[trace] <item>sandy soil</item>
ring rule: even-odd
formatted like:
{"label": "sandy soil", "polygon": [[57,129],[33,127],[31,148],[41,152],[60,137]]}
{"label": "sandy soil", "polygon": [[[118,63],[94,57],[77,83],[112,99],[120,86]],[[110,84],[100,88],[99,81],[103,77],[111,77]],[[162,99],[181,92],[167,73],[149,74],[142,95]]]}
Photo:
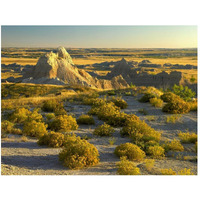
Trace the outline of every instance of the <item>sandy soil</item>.
{"label": "sandy soil", "polygon": [[[2,175],[115,175],[117,171],[116,164],[119,160],[113,153],[116,146],[122,143],[130,142],[130,138],[121,138],[119,132],[121,128],[115,128],[115,132],[113,135],[116,141],[113,145],[109,145],[109,137],[98,137],[93,135],[92,133],[96,126],[103,123],[95,117],[96,124],[91,126],[83,125],[79,126],[79,129],[75,133],[80,136],[85,136],[92,137],[88,141],[96,146],[100,154],[100,163],[94,167],[77,170],[70,170],[62,166],[58,159],[58,154],[62,148],[55,149],[37,145],[37,139],[29,138],[27,142],[20,142],[19,138],[10,135],[10,138],[2,139],[1,147],[2,159]],[[134,113],[151,126],[157,130],[162,131],[162,140],[167,139],[171,140],[177,137],[179,131],[185,131],[187,130],[197,132],[197,112],[192,112],[182,115],[180,121],[174,124],[170,123],[166,123],[166,118],[170,114],[163,113],[160,108],[155,108],[148,103],[140,103],[136,100],[140,97],[127,96],[129,97],[122,97],[128,102],[128,108],[123,111],[127,113]],[[177,172],[178,171],[184,168],[190,168],[193,173],[197,175],[197,162],[193,160],[197,157],[194,151],[194,144],[184,145],[185,149],[184,152],[169,152],[167,157],[162,160],[156,160],[154,169],[150,172],[145,169],[144,162],[137,162],[136,164],[140,169],[142,175],[160,174],[157,172],[161,168],[171,168]],[[69,103],[65,110],[77,117],[88,112],[91,106],[80,105]],[[137,111],[142,108],[146,109],[149,115],[143,115]],[[155,116],[156,120],[154,121],[149,120],[150,116]],[[184,160],[182,156],[187,156],[191,159]]]}

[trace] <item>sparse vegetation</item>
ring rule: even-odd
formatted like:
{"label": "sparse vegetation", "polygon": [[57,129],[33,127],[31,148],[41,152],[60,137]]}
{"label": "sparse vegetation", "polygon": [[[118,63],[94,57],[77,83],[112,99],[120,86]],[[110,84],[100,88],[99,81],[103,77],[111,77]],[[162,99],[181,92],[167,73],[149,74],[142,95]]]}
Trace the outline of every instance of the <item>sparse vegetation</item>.
{"label": "sparse vegetation", "polygon": [[191,171],[191,169],[187,169],[185,168],[181,170],[178,172],[178,175],[194,175]]}
{"label": "sparse vegetation", "polygon": [[185,132],[187,133],[180,132],[178,135],[178,136],[180,139],[182,143],[196,143],[197,141],[197,134],[193,133]]}
{"label": "sparse vegetation", "polygon": [[170,168],[168,169],[161,169],[161,174],[164,175],[176,175],[176,172],[174,171]]}
{"label": "sparse vegetation", "polygon": [[180,122],[180,120],[182,117],[182,115],[174,114],[176,115],[167,116],[166,118],[166,122],[169,123],[173,123]]}
{"label": "sparse vegetation", "polygon": [[120,160],[121,161],[117,163],[118,171],[117,169],[117,174],[122,175],[139,175],[140,173],[140,169],[137,167],[135,165],[132,161],[127,160],[126,157],[121,157]]}
{"label": "sparse vegetation", "polygon": [[130,143],[126,143],[124,144],[120,144],[120,145],[116,147],[115,152],[116,155],[120,157],[126,156],[127,158],[128,159],[132,161],[135,160],[140,161],[138,160],[143,160],[143,159],[145,156],[145,152],[140,149],[137,145]]}
{"label": "sparse vegetation", "polygon": [[147,110],[143,108],[144,109],[138,109],[138,112],[144,114],[142,115],[147,115],[148,114]]}
{"label": "sparse vegetation", "polygon": [[153,159],[145,159],[145,167],[147,171],[151,171],[154,166],[155,162],[155,160]]}
{"label": "sparse vegetation", "polygon": [[102,136],[110,136],[114,133],[114,129],[109,125],[105,123],[102,125],[97,126],[97,129],[96,127],[93,134],[95,135]]}
{"label": "sparse vegetation", "polygon": [[80,124],[84,124],[91,125],[95,124],[94,118],[92,116],[86,115],[82,115],[77,119],[77,123]]}
{"label": "sparse vegetation", "polygon": [[111,146],[115,144],[116,140],[116,138],[114,137],[110,137],[108,141],[109,142],[109,146],[110,144]]}

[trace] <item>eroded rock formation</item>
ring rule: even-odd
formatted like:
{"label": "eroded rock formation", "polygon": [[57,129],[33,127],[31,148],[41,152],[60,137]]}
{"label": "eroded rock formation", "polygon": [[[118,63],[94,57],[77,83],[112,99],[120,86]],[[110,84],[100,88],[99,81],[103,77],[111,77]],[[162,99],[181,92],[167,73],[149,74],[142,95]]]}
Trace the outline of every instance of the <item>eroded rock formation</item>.
{"label": "eroded rock formation", "polygon": [[91,76],[91,75],[84,70],[82,69],[78,69],[74,64],[71,58],[71,57],[63,47],[59,47],[57,53],[50,52],[39,58],[39,59],[36,65],[26,72],[23,77],[24,78],[23,82],[46,84],[54,82],[58,84],[75,84],[92,87],[102,89],[115,89],[124,88],[129,86],[127,83],[120,74],[110,80],[100,80]]}

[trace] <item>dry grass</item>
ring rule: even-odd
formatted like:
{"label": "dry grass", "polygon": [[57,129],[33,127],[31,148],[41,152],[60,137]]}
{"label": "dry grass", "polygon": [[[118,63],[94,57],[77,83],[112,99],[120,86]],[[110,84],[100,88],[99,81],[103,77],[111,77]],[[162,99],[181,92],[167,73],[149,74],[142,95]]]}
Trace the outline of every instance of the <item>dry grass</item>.
{"label": "dry grass", "polygon": [[36,58],[12,58],[2,57],[1,60],[1,64],[8,64],[6,65],[10,64],[15,63],[22,65],[35,65],[37,63],[38,59]]}

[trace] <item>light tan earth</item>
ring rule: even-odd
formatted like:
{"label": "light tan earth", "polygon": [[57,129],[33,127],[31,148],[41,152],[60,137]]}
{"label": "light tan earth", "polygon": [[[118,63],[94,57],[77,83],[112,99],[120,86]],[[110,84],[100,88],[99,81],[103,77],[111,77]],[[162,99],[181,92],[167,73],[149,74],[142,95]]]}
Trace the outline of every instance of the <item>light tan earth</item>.
{"label": "light tan earth", "polygon": [[[119,132],[121,128],[115,128],[115,132],[113,136],[116,141],[114,145],[109,145],[109,137],[98,137],[91,134],[96,126],[103,123],[95,117],[96,124],[91,126],[83,125],[79,126],[79,129],[75,133],[79,136],[85,136],[92,137],[88,141],[96,146],[100,154],[100,163],[96,166],[79,170],[70,170],[62,166],[58,159],[58,155],[62,148],[50,148],[43,146],[37,146],[37,139],[29,138],[27,142],[21,142],[17,136],[6,139],[2,139],[1,147],[2,161],[1,171],[2,175],[115,175],[117,171],[116,163],[120,160],[118,157],[113,154],[114,150],[117,145],[132,141],[128,138],[121,138]],[[140,97],[127,96],[129,97],[122,97],[128,102],[128,108],[123,111],[127,113],[134,113],[151,126],[157,130],[163,131],[161,142],[165,139],[171,140],[175,138],[178,139],[178,131],[190,131],[197,132],[197,112],[192,112],[182,115],[180,121],[174,124],[166,123],[166,118],[170,114],[163,113],[160,108],[155,108],[148,103],[140,103],[136,100]],[[195,174],[197,174],[197,162],[193,160],[196,158],[196,154],[194,150],[194,144],[188,144],[183,146],[185,148],[184,152],[169,152],[167,158],[160,160],[156,160],[154,169],[150,172],[147,171],[144,166],[144,161],[140,162],[136,162],[136,164],[140,169],[142,175],[159,174],[159,169],[170,168],[177,172],[185,168],[190,169]],[[66,110],[77,117],[82,114],[87,113],[91,106],[79,105],[72,103],[68,103]],[[143,115],[137,111],[142,108],[146,108],[148,115]],[[149,121],[149,116],[156,116],[156,121]],[[184,160],[183,157],[188,156],[192,159]]]}

